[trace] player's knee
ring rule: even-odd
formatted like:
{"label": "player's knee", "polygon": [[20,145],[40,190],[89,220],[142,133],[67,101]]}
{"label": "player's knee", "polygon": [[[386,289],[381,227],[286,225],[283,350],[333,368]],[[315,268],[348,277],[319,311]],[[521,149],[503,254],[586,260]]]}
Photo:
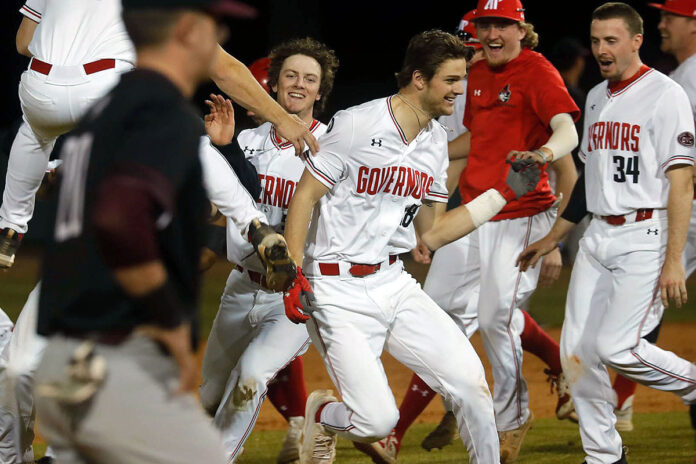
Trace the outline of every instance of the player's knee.
{"label": "player's knee", "polygon": [[620,346],[614,345],[606,342],[606,340],[598,340],[596,343],[596,349],[599,359],[605,364],[610,366],[616,364],[623,355],[627,350]]}
{"label": "player's knee", "polygon": [[379,419],[373,419],[374,421],[371,425],[372,433],[374,440],[379,440],[389,435],[398,422],[399,416],[398,409],[394,408],[388,411],[381,411]]}

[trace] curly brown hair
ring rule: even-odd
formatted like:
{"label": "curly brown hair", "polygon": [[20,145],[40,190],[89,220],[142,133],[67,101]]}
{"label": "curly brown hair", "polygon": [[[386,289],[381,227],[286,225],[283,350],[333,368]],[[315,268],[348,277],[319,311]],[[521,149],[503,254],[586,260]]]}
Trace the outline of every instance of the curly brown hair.
{"label": "curly brown hair", "polygon": [[397,84],[400,89],[410,84],[414,71],[420,70],[428,81],[434,76],[439,66],[448,59],[470,59],[473,54],[473,48],[466,46],[462,40],[452,34],[436,29],[422,32],[411,38],[407,48],[401,70],[396,74]]}
{"label": "curly brown hair", "polygon": [[319,64],[321,68],[321,73],[319,93],[320,99],[314,103],[314,113],[319,114],[324,110],[327,99],[333,88],[335,76],[339,63],[334,51],[322,43],[310,37],[299,39],[295,39],[284,42],[274,48],[269,54],[270,64],[268,73],[269,79],[268,83],[271,88],[277,86],[282,66],[286,59],[294,55],[304,55],[315,59]]}

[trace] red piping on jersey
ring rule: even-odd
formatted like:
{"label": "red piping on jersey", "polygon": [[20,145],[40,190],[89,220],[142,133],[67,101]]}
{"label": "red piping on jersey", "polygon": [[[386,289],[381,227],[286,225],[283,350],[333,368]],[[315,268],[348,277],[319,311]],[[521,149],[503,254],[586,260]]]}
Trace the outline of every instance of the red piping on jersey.
{"label": "red piping on jersey", "polygon": [[394,96],[389,96],[391,97],[387,97],[387,106],[389,114],[398,131],[400,136],[402,140],[405,145],[408,145],[408,142],[403,131],[397,121],[393,113],[391,105],[391,101],[393,97]]}
{"label": "red piping on jersey", "polygon": [[646,75],[650,73],[653,69],[643,64],[637,72],[631,77],[625,80],[617,82],[609,82],[608,85],[607,91],[610,96],[616,96],[621,94],[631,86],[642,79]]}
{"label": "red piping on jersey", "polygon": [[23,5],[21,9],[24,10],[32,16],[34,16],[40,20],[42,16],[41,15],[40,13],[35,10],[31,8],[26,5]]}
{"label": "red piping on jersey", "polygon": [[[272,126],[271,131],[271,139],[275,146],[279,149],[284,149],[293,146],[291,142],[287,141],[283,142],[283,141],[277,134],[274,126]],[[310,133],[312,133],[319,127],[321,123],[314,118],[309,128]]]}

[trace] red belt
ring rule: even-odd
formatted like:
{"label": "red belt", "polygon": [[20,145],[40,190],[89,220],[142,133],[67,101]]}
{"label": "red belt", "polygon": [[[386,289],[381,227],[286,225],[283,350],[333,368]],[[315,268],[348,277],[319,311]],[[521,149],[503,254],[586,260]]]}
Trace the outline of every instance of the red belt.
{"label": "red belt", "polygon": [[[350,274],[356,277],[362,277],[374,274],[381,269],[381,263],[375,264],[357,264],[353,263],[349,270]],[[334,276],[340,275],[340,270],[339,263],[322,263],[324,262],[318,264],[321,275]],[[397,255],[389,255],[389,264],[391,265],[395,263],[397,259]]]}
{"label": "red belt", "polygon": [[[115,59],[102,59],[82,65],[87,75],[105,70],[115,68]],[[48,75],[53,66],[50,64],[37,59],[33,58],[30,65],[30,69],[45,75]]]}
{"label": "red belt", "polygon": [[[625,215],[614,215],[610,216],[600,216],[600,218],[608,223],[608,224],[617,226],[622,225],[626,223],[626,219]],[[635,222],[638,222],[652,218],[653,214],[653,208],[647,209],[640,209],[636,210]]]}
{"label": "red belt", "polygon": [[249,276],[250,280],[260,285],[265,288],[270,290],[267,285],[266,276],[258,272],[251,270],[245,269],[237,264],[236,269],[242,273],[246,272]]}

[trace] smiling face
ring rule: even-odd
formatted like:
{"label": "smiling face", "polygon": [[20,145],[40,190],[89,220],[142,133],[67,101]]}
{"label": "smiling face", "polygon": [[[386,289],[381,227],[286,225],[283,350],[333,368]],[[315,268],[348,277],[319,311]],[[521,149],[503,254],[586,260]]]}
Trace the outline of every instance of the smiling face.
{"label": "smiling face", "polygon": [[599,66],[602,77],[611,81],[619,81],[627,79],[637,72],[641,64],[638,53],[643,38],[642,34],[631,34],[625,21],[620,18],[611,18],[602,20],[596,19],[591,22],[591,36],[592,52]]}
{"label": "smiling face", "polygon": [[466,76],[466,70],[467,64],[465,59],[461,58],[457,59],[449,59],[442,62],[431,79],[425,83],[424,90],[421,94],[419,99],[421,107],[435,118],[444,115],[451,115],[454,110],[454,101],[456,96],[463,94],[463,88],[462,81]]}
{"label": "smiling face", "polygon": [[285,59],[280,71],[277,84],[272,87],[273,91],[277,93],[277,101],[288,113],[296,115],[306,122],[312,122],[314,103],[322,98],[319,92],[321,80],[321,66],[315,59],[305,55],[297,54]]}
{"label": "smiling face", "polygon": [[695,40],[696,34],[696,19],[686,17],[673,14],[663,11],[661,14],[661,19],[658,25],[661,38],[660,49],[666,53],[677,55],[684,49],[688,49],[690,44]]}
{"label": "smiling face", "polygon": [[509,62],[518,57],[522,49],[521,42],[524,38],[527,32],[516,22],[501,18],[482,18],[475,23],[477,36],[482,45],[485,57],[489,66],[494,67],[501,66]]}

